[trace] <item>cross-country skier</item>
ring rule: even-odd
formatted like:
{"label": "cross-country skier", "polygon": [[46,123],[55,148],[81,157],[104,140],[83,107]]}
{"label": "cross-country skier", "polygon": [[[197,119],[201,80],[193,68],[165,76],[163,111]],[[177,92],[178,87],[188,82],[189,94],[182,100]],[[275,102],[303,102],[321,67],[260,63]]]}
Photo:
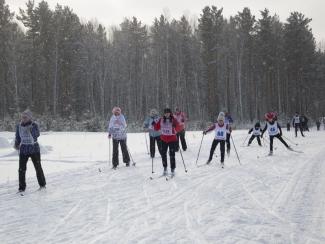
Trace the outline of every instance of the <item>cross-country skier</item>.
{"label": "cross-country skier", "polygon": [[297,137],[297,133],[298,129],[298,127],[300,131],[302,136],[304,137],[302,125],[301,121],[301,117],[298,112],[296,112],[292,120],[292,125],[295,129],[295,137]]}
{"label": "cross-country skier", "polygon": [[232,129],[233,120],[229,112],[226,112],[225,115],[225,124],[226,124],[228,128],[227,131],[226,143],[227,153],[229,157],[231,147],[230,142],[230,140]]}
{"label": "cross-country skier", "polygon": [[150,144],[150,154],[151,158],[154,158],[155,156],[155,144],[157,143],[158,150],[161,156],[161,144],[160,135],[161,135],[160,131],[155,131],[152,125],[152,122],[159,119],[158,111],[155,109],[151,109],[150,112],[149,116],[144,122],[143,126],[145,130],[149,132]]}
{"label": "cross-country skier", "polygon": [[177,134],[178,142],[176,146],[176,151],[180,150],[179,149],[179,140],[181,143],[183,151],[185,151],[187,150],[187,146],[185,138],[185,124],[187,120],[186,114],[183,112],[182,112],[177,106],[175,110],[174,117],[177,119],[178,123],[178,127],[176,128]]}
{"label": "cross-country skier", "polygon": [[118,149],[118,148],[119,143],[122,151],[123,161],[126,165],[126,167],[129,167],[130,163],[130,159],[128,149],[127,151],[127,146],[126,142],[127,138],[126,129],[127,126],[124,115],[121,113],[121,109],[118,107],[114,107],[112,111],[113,114],[110,119],[108,127],[108,133],[109,133],[108,137],[109,139],[113,138],[113,154],[112,159],[113,165],[112,169],[116,169],[119,164]]}
{"label": "cross-country skier", "polygon": [[26,182],[25,178],[27,166],[28,159],[31,158],[35,168],[36,174],[40,189],[45,188],[46,182],[41,163],[40,148],[37,140],[40,135],[38,124],[32,121],[32,114],[30,110],[25,110],[21,115],[21,122],[17,125],[16,129],[15,142],[14,146],[16,150],[19,150],[19,187],[18,192],[24,192],[26,188]]}
{"label": "cross-country skier", "polygon": [[321,121],[320,123],[320,119],[319,117],[316,121],[317,132],[318,131],[320,130]]}
{"label": "cross-country skier", "polygon": [[257,122],[254,127],[249,130],[248,134],[252,133],[252,135],[249,140],[247,146],[251,146],[250,145],[255,138],[257,139],[258,143],[259,146],[263,146],[261,145],[261,141],[260,138],[262,130],[261,127],[260,122]]}
{"label": "cross-country skier", "polygon": [[275,113],[273,112],[269,112],[265,114],[266,124],[263,130],[262,131],[261,138],[263,138],[263,135],[266,130],[268,130],[270,145],[270,150],[269,155],[273,155],[273,142],[274,138],[276,138],[280,140],[286,147],[287,149],[292,151],[293,149],[283,140],[282,136],[282,132],[281,127],[277,121],[276,119],[277,117]]}
{"label": "cross-country skier", "polygon": [[224,165],[225,148],[225,144],[227,137],[228,124],[225,123],[225,117],[223,112],[220,112],[217,119],[217,123],[214,124],[203,132],[204,135],[213,130],[215,131],[215,137],[213,141],[211,146],[209,158],[206,164],[210,164],[211,161],[215,150],[218,144],[220,143],[221,163],[222,168]]}
{"label": "cross-country skier", "polygon": [[165,108],[164,110],[164,114],[161,118],[157,120],[152,122],[152,126],[153,125],[155,130],[159,131],[160,129],[161,135],[160,137],[161,141],[161,152],[163,168],[164,168],[163,175],[167,175],[168,174],[167,165],[167,152],[169,148],[170,164],[171,170],[171,174],[172,178],[175,174],[176,163],[175,156],[175,150],[177,142],[176,129],[178,125],[178,121],[174,117],[170,108]]}

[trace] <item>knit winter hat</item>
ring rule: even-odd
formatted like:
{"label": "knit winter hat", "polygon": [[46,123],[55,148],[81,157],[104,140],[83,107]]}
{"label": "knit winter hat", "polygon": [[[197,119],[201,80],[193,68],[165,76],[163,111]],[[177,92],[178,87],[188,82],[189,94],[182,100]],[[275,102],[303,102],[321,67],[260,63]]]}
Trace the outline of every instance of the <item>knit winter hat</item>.
{"label": "knit winter hat", "polygon": [[225,121],[225,114],[222,112],[220,112],[218,116],[217,121]]}
{"label": "knit winter hat", "polygon": [[150,110],[150,116],[157,116],[158,115],[158,111],[154,108]]}
{"label": "knit winter hat", "polygon": [[23,111],[21,115],[24,116],[29,117],[27,118],[32,119],[32,112],[31,111],[27,109],[28,110]]}
{"label": "knit winter hat", "polygon": [[168,113],[172,113],[171,109],[169,108],[165,108],[164,110],[164,114]]}
{"label": "knit winter hat", "polygon": [[113,114],[117,112],[120,113],[121,113],[121,108],[119,107],[114,107],[112,111]]}

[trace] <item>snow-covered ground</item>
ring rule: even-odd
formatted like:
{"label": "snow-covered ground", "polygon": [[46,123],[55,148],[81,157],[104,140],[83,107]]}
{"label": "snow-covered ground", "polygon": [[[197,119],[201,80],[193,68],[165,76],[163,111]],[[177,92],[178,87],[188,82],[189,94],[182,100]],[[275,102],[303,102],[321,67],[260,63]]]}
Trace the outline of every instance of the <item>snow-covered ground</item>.
{"label": "snow-covered ground", "polygon": [[[162,172],[161,158],[157,156],[154,161],[154,179],[150,181],[151,171],[151,160],[147,154],[144,134],[128,134],[128,146],[136,163],[136,167],[125,168],[120,158],[120,168],[115,171],[110,169],[108,165],[109,144],[106,133],[43,133],[39,139],[42,150],[42,163],[47,182],[47,189],[43,191],[35,191],[38,187],[32,163],[28,163],[27,193],[24,197],[16,193],[18,186],[17,178],[18,156],[11,146],[14,134],[7,132],[0,132],[0,243],[160,243],[318,243],[325,243],[325,131],[311,131],[304,137],[295,138],[292,131],[283,133],[287,138],[298,145],[290,144],[296,149],[305,153],[297,153],[286,150],[280,142],[275,140],[274,156],[267,157],[268,147],[258,147],[255,140],[250,147],[242,146],[248,131],[233,131],[233,135],[242,165],[239,164],[233,147],[230,156],[225,159],[225,169],[221,169],[219,146],[212,164],[198,168],[195,163],[202,136],[201,132],[188,132],[186,136],[189,148],[183,155],[188,172],[185,173],[180,154],[177,154],[177,162],[176,177],[168,181],[159,177]],[[213,137],[213,132],[204,137],[198,165],[203,165],[207,160]]]}

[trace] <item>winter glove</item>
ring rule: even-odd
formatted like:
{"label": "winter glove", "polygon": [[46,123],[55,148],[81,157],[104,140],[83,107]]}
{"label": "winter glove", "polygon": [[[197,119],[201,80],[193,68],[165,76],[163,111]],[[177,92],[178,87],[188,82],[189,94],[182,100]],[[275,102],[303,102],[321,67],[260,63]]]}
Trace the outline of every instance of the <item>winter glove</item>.
{"label": "winter glove", "polygon": [[108,138],[111,139],[111,134],[108,134]]}
{"label": "winter glove", "polygon": [[14,149],[19,150],[20,149],[20,145],[18,144],[19,145],[15,144],[14,147]]}
{"label": "winter glove", "polygon": [[208,133],[205,131],[203,131],[203,135],[206,135]]}

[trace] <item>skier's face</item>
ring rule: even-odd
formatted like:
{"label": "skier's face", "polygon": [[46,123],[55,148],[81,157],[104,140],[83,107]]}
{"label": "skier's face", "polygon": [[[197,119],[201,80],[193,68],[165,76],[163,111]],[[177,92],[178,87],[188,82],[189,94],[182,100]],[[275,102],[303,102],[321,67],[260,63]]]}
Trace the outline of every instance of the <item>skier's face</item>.
{"label": "skier's face", "polygon": [[30,121],[30,118],[26,115],[23,114],[21,117],[21,121],[24,123],[26,123]]}
{"label": "skier's face", "polygon": [[167,112],[166,114],[165,112],[165,117],[168,118],[170,117],[171,113]]}
{"label": "skier's face", "polygon": [[119,111],[115,111],[114,114],[115,116],[119,116],[120,114],[120,112]]}

